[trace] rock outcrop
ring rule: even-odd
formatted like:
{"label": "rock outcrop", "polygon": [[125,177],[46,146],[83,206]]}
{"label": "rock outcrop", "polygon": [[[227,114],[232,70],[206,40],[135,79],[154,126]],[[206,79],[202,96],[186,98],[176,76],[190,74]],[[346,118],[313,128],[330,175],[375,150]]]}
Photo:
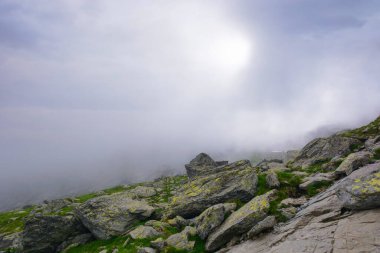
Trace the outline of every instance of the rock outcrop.
{"label": "rock outcrop", "polygon": [[347,156],[335,171],[335,174],[337,177],[346,176],[350,174],[355,170],[369,163],[371,157],[371,153],[366,151],[360,151],[362,152],[353,153]]}
{"label": "rock outcrop", "polygon": [[300,152],[298,156],[294,159],[293,166],[296,167],[306,167],[319,162],[328,160],[340,155],[344,156],[352,152],[352,149],[356,146],[363,144],[359,140],[354,138],[346,137],[339,135],[334,135],[327,138],[318,138],[313,140],[306,145]]}
{"label": "rock outcrop", "polygon": [[182,190],[172,197],[168,210],[169,210],[168,216],[173,217],[179,215],[185,218],[192,218],[198,215],[210,206],[220,203],[230,202],[235,200],[248,201],[255,195],[257,184],[257,175],[255,169],[250,166],[246,161],[241,161],[233,164],[234,168],[214,174],[197,178],[184,185]]}
{"label": "rock outcrop", "polygon": [[97,239],[108,239],[116,235],[120,235],[126,232],[136,221],[145,220],[153,214],[155,210],[154,208],[143,201],[134,200],[129,197],[128,193],[119,193],[116,194],[98,197],[87,201],[75,209],[76,213],[82,222],[91,232]]}

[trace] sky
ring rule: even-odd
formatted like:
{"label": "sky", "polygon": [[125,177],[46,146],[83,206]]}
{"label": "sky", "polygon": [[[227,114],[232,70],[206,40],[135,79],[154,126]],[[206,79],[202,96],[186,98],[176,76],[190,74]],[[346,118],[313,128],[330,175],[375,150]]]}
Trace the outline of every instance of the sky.
{"label": "sky", "polygon": [[313,138],[332,131],[360,126],[376,118],[380,113],[380,2],[376,0],[239,0],[138,0],[109,1],[91,0],[1,0],[0,8],[0,210],[55,197],[69,196],[122,183],[151,179],[169,170],[184,173],[184,165],[199,152],[207,152],[217,159],[249,159],[251,154],[258,151],[274,151],[300,148]]}

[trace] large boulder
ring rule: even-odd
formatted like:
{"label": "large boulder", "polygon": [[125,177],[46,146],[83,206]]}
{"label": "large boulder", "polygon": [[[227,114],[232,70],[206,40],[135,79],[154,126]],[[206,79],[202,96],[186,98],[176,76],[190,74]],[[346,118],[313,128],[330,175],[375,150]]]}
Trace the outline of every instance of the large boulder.
{"label": "large boulder", "polygon": [[355,146],[362,144],[358,139],[351,138],[338,135],[334,135],[327,138],[318,138],[313,140],[306,145],[300,152],[298,156],[294,159],[293,166],[296,167],[306,167],[321,161],[326,161],[340,155],[344,156],[349,154]]}
{"label": "large boulder", "polygon": [[129,197],[128,193],[119,193],[111,195],[102,196],[89,200],[75,209],[77,215],[83,223],[97,239],[108,239],[114,236],[120,235],[124,233],[129,229],[138,221],[147,219],[154,213],[155,209],[144,201],[134,200]]}
{"label": "large boulder", "polygon": [[[255,240],[245,242],[240,245],[230,248],[229,252],[240,253],[249,252],[253,249],[258,253],[301,252],[346,252],[350,253],[363,252],[379,252],[379,247],[378,238],[380,238],[380,212],[379,205],[379,189],[378,184],[380,169],[380,162],[362,167],[336,183],[324,192],[317,195],[304,204],[294,218],[285,223],[276,226],[273,232],[267,233],[255,238]],[[358,209],[354,212],[347,212],[347,209]],[[355,186],[359,186],[362,189],[356,192]],[[377,208],[376,209],[360,211],[362,209]]]}
{"label": "large boulder", "polygon": [[350,174],[355,170],[369,163],[371,157],[371,153],[366,151],[360,151],[362,152],[352,153],[347,156],[347,157],[339,166],[335,171],[335,175],[339,177],[344,176],[346,176]]}
{"label": "large boulder", "polygon": [[192,218],[198,215],[209,207],[216,204],[240,200],[244,202],[248,201],[254,197],[256,190],[258,181],[255,169],[242,161],[242,165],[234,167],[237,169],[231,169],[214,174],[197,178],[189,182],[183,186],[182,190],[172,197],[168,210],[167,217],[173,217],[179,215],[185,218]]}
{"label": "large boulder", "polygon": [[189,238],[190,236],[194,236],[196,233],[195,229],[191,227],[186,227],[184,230],[179,233],[174,234],[170,236],[166,239],[165,244],[175,249],[176,250],[183,250],[190,251],[194,248],[195,242],[196,241],[190,241]]}
{"label": "large boulder", "polygon": [[67,216],[41,215],[36,215],[27,218],[25,222],[25,227],[22,236],[23,252],[28,253],[50,253],[55,252],[58,246],[65,241],[80,234],[88,233],[88,231],[80,222],[77,218],[71,215]]}
{"label": "large boulder", "polygon": [[234,203],[226,203],[224,204],[218,204],[211,207],[207,209],[200,215],[195,219],[195,223],[197,232],[201,239],[206,239],[209,234],[224,221],[225,217],[234,210],[236,209],[236,204]]}
{"label": "large boulder", "polygon": [[136,228],[129,233],[132,239],[144,239],[157,237],[163,234],[161,233],[152,227],[148,226],[145,226],[141,225]]}
{"label": "large boulder", "polygon": [[206,171],[211,169],[211,170],[217,166],[216,162],[207,154],[205,153],[199,153],[194,159],[190,161],[190,163],[185,165],[186,170],[189,177],[190,178],[192,178],[201,174],[202,174],[202,171],[206,170]]}
{"label": "large boulder", "polygon": [[258,196],[253,199],[246,204],[238,210],[233,213],[224,221],[222,225],[215,230],[212,234],[210,234],[206,242],[206,251],[212,251],[216,250],[231,240],[235,236],[241,235],[247,232],[255,225],[259,222],[265,219],[270,206],[270,203],[274,198],[276,194],[276,190],[273,190],[263,195]]}

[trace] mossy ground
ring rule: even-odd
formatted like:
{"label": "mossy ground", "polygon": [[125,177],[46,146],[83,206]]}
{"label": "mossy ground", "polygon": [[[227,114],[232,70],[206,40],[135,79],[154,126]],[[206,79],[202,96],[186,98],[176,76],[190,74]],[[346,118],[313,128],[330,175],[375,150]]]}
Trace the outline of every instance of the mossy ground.
{"label": "mossy ground", "polygon": [[22,231],[24,227],[24,223],[23,219],[32,211],[34,207],[30,207],[22,210],[17,210],[6,212],[4,212],[0,213],[0,234],[11,234],[13,233]]}
{"label": "mossy ground", "polygon": [[362,138],[366,138],[372,136],[380,135],[380,117],[377,118],[377,119],[366,125],[356,129],[352,130],[346,131],[343,133],[342,134],[343,136],[357,138],[361,139]]}

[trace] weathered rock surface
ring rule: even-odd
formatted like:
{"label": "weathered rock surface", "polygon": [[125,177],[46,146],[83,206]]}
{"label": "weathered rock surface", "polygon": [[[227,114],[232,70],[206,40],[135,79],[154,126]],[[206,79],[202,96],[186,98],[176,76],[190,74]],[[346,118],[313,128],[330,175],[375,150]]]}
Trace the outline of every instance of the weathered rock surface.
{"label": "weathered rock surface", "polygon": [[151,216],[155,210],[155,209],[143,201],[134,200],[129,197],[128,193],[118,193],[113,195],[101,196],[88,201],[76,208],[76,213],[82,222],[91,232],[97,239],[108,239],[113,236],[120,235],[127,231],[133,224],[135,222],[139,220],[144,220]]}
{"label": "weathered rock surface", "polygon": [[207,154],[205,153],[199,153],[194,159],[190,161],[190,163],[185,165],[186,170],[189,177],[191,179],[197,176],[202,175],[204,171],[206,171],[211,170],[217,166],[216,162]]}
{"label": "weathered rock surface", "polygon": [[156,237],[161,235],[161,233],[149,226],[145,226],[141,225],[131,231],[129,234],[130,235],[132,239],[144,239]]}
{"label": "weathered rock surface", "polygon": [[273,190],[265,194],[258,196],[253,199],[246,204],[238,210],[233,213],[224,221],[222,225],[217,228],[212,234],[210,234],[206,242],[206,250],[211,251],[216,250],[225,244],[229,241],[235,236],[241,235],[245,233],[251,229],[255,225],[259,222],[263,220],[267,217],[267,212],[270,206],[270,202],[274,197],[277,191]]}
{"label": "weathered rock surface", "polygon": [[139,248],[137,252],[138,253],[156,253],[156,250],[152,248],[148,247],[141,247],[143,248]]}
{"label": "weathered rock surface", "polygon": [[362,182],[365,190],[368,184],[376,184],[377,175],[380,171],[380,163],[365,166],[355,171],[347,177],[337,182],[324,192],[309,200],[296,215],[293,219],[284,224],[276,226],[273,232],[261,236],[252,241],[248,241],[230,249],[230,252],[249,252],[253,249],[258,253],[303,252],[347,252],[351,253],[362,252],[380,252],[380,247],[378,239],[380,235],[380,209],[369,210],[354,212],[344,212],[345,208],[351,207],[358,208],[362,206],[370,207],[379,206],[377,200],[374,198],[370,201],[378,204],[368,206],[368,193],[372,196],[378,196],[380,192],[372,191],[359,191],[355,197],[354,206],[347,199],[347,187],[355,183]]}
{"label": "weathered rock surface", "polygon": [[226,203],[224,204],[218,204],[211,207],[207,209],[200,215],[195,219],[195,223],[197,232],[201,239],[206,239],[209,234],[224,221],[225,217],[232,211],[236,209],[236,204],[232,203]]}
{"label": "weathered rock surface", "polygon": [[55,252],[58,246],[62,243],[70,238],[80,234],[88,233],[87,229],[85,229],[78,219],[73,216],[47,216],[40,215],[34,216],[28,218],[25,223],[25,228],[22,235],[23,252],[28,253],[48,253]]}
{"label": "weathered rock surface", "polygon": [[334,175],[331,173],[318,173],[308,177],[304,178],[304,182],[301,184],[299,186],[300,189],[305,190],[310,186],[314,185],[321,182],[330,182],[334,181]]}
{"label": "weathered rock surface", "polygon": [[255,195],[257,184],[257,177],[255,169],[249,166],[245,161],[241,161],[241,166],[237,161],[235,169],[221,172],[207,176],[197,178],[184,185],[182,190],[177,193],[170,201],[168,217],[172,217],[179,215],[185,218],[191,218],[198,215],[210,206],[220,203],[230,202],[236,200],[248,201]]}
{"label": "weathered rock surface", "polygon": [[21,249],[22,247],[21,237],[21,233],[19,232],[15,233],[9,234],[0,234],[0,249],[12,248],[17,249]]}
{"label": "weathered rock surface", "polygon": [[58,246],[57,251],[58,252],[64,253],[68,251],[68,250],[72,248],[86,243],[94,239],[91,233],[87,233],[85,234],[81,234],[70,238]]}
{"label": "weathered rock surface", "polygon": [[152,241],[151,242],[151,247],[156,249],[160,251],[165,247],[166,243],[164,239],[162,238],[157,238],[156,240]]}
{"label": "weathered rock surface", "polygon": [[266,183],[269,188],[276,188],[280,186],[280,181],[279,181],[276,173],[272,171],[270,171],[266,176]]}
{"label": "weathered rock surface", "polygon": [[307,201],[307,199],[303,196],[299,198],[289,198],[285,199],[280,202],[280,206],[291,206],[298,207],[306,203]]}
{"label": "weathered rock surface", "polygon": [[340,155],[344,156],[350,153],[353,146],[362,144],[359,140],[352,138],[346,137],[339,135],[334,135],[327,138],[319,138],[315,139],[310,142],[301,150],[299,155],[294,159],[293,166],[296,167],[306,167],[313,164],[317,162],[324,161]]}
{"label": "weathered rock surface", "polygon": [[371,157],[371,153],[366,151],[360,151],[362,152],[353,153],[347,156],[337,169],[335,171],[335,175],[339,177],[343,175],[345,176],[350,174],[355,170],[369,163]]}
{"label": "weathered rock surface", "polygon": [[189,225],[189,221],[180,216],[177,215],[175,218],[171,219],[168,220],[167,223],[172,226],[179,228],[182,228],[188,225]]}
{"label": "weathered rock surface", "polygon": [[247,234],[247,238],[252,238],[260,233],[269,229],[272,229],[276,224],[276,220],[275,216],[267,216],[266,218],[259,222],[250,229]]}

